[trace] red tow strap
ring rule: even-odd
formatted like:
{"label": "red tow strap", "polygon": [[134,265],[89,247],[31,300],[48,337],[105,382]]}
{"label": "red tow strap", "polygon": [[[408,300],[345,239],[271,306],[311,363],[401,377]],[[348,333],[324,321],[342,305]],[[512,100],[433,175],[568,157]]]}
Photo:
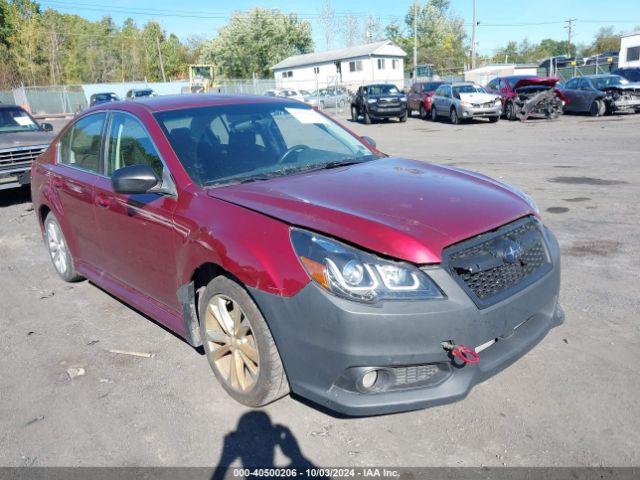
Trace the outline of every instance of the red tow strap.
{"label": "red tow strap", "polygon": [[462,344],[458,345],[446,342],[443,342],[442,345],[444,349],[451,352],[451,355],[459,359],[464,363],[473,365],[478,364],[480,358],[478,353],[473,349],[466,346]]}

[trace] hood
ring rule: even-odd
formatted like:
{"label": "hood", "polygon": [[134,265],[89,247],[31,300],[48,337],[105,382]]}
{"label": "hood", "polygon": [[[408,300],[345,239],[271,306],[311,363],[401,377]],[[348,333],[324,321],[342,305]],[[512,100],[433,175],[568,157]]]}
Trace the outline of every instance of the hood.
{"label": "hood", "polygon": [[528,202],[506,186],[485,176],[457,169],[400,158],[389,157],[360,164],[273,179],[266,181],[208,189],[209,196],[230,202],[276,218],[293,225],[307,228],[360,246],[377,253],[418,264],[439,263],[445,247],[495,228],[533,212]]}
{"label": "hood", "polygon": [[397,93],[389,93],[373,94],[369,93],[366,98],[379,99],[391,99],[395,100],[406,96],[406,94],[405,94],[401,92]]}
{"label": "hood", "polygon": [[461,101],[477,104],[492,102],[499,98],[499,97],[494,94],[484,93],[460,93],[459,96]]}
{"label": "hood", "polygon": [[559,81],[559,79],[554,77],[539,78],[537,77],[532,77],[530,78],[519,79],[513,86],[514,89],[516,89],[527,86],[543,86],[554,87]]}
{"label": "hood", "polygon": [[21,147],[41,145],[47,145],[54,139],[56,134],[52,132],[36,131],[32,132],[4,132],[0,133],[0,149]]}
{"label": "hood", "polygon": [[615,85],[614,85],[600,89],[602,91],[616,90],[623,91],[630,91],[634,92],[636,91],[640,91],[640,82],[631,82],[627,84]]}

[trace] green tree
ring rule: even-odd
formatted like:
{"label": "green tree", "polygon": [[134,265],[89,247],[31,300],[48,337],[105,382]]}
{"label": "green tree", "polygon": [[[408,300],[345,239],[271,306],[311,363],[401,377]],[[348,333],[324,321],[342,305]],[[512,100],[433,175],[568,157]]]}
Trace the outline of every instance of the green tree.
{"label": "green tree", "polygon": [[605,52],[612,51],[618,51],[620,48],[620,34],[615,34],[613,25],[608,27],[601,27],[597,32],[591,45],[583,53],[584,56],[594,55]]}
{"label": "green tree", "polygon": [[[451,12],[449,0],[427,0],[423,5],[419,5],[417,9],[412,5],[406,14],[404,25],[393,23],[386,26],[386,37],[408,52],[413,50],[413,21],[417,10],[418,63],[434,64],[436,70],[443,69],[462,68],[468,57],[467,52],[468,48],[465,44],[466,36],[462,19]],[[412,68],[411,62],[406,62],[407,69]]]}
{"label": "green tree", "polygon": [[285,14],[277,10],[255,8],[246,13],[237,12],[232,15],[229,24],[219,29],[218,36],[203,46],[203,61],[215,64],[219,73],[228,78],[250,78],[254,75],[265,77],[272,76],[270,67],[289,56],[311,52],[313,47],[310,24],[305,21],[300,21],[295,14]]}

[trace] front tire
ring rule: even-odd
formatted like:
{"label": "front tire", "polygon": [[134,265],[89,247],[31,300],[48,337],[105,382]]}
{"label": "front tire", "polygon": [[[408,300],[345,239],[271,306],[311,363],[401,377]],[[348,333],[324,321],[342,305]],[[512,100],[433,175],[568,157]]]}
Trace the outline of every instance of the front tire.
{"label": "front tire", "polygon": [[44,223],[45,237],[45,241],[48,248],[50,257],[57,273],[65,282],[76,282],[83,279],[76,271],[74,265],[74,260],[69,249],[68,244],[57,219],[54,214],[50,212],[46,217]]}
{"label": "front tire", "polygon": [[428,113],[423,103],[420,107],[420,117],[422,120],[426,120],[428,116]]}
{"label": "front tire", "polygon": [[365,124],[370,125],[372,122],[371,118],[368,112],[365,110],[363,114],[363,119]]}
{"label": "front tire", "polygon": [[289,386],[278,351],[270,331],[261,313],[245,289],[233,280],[223,276],[213,278],[200,297],[199,306],[200,329],[204,349],[208,360],[218,380],[227,393],[238,402],[251,407],[261,407],[278,399],[289,393]]}
{"label": "front tire", "polygon": [[598,99],[597,99],[592,102],[592,103],[590,107],[589,114],[593,117],[599,117],[604,115],[606,110],[606,106],[602,100]]}
{"label": "front tire", "polygon": [[450,109],[450,123],[454,125],[458,125],[460,122],[459,116],[458,116],[456,108],[455,107]]}
{"label": "front tire", "polygon": [[355,106],[351,106],[351,117],[353,122],[357,122],[359,117],[357,108]]}
{"label": "front tire", "polygon": [[517,120],[517,114],[516,116],[515,105],[510,100],[505,106],[505,118],[510,121],[514,121]]}
{"label": "front tire", "polygon": [[494,117],[489,117],[490,124],[491,123],[497,123],[500,119],[500,117],[498,116],[492,116]]}
{"label": "front tire", "polygon": [[406,122],[408,117],[408,113],[406,111],[405,114],[399,117],[399,122],[404,123]]}
{"label": "front tire", "polygon": [[437,112],[435,108],[436,107],[431,107],[430,115],[433,122],[437,122],[438,121],[438,117]]}

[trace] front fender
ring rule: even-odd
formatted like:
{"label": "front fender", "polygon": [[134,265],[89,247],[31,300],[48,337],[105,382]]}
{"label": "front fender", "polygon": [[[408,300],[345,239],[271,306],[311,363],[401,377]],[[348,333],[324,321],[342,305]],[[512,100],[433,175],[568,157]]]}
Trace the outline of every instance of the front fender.
{"label": "front fender", "polygon": [[221,200],[207,196],[204,191],[194,193],[184,192],[174,215],[174,221],[179,234],[179,242],[176,258],[181,285],[190,282],[195,271],[201,266],[208,263],[216,264],[237,278],[246,286],[281,296],[293,296],[310,282],[292,248],[289,235],[290,225],[249,209]]}

